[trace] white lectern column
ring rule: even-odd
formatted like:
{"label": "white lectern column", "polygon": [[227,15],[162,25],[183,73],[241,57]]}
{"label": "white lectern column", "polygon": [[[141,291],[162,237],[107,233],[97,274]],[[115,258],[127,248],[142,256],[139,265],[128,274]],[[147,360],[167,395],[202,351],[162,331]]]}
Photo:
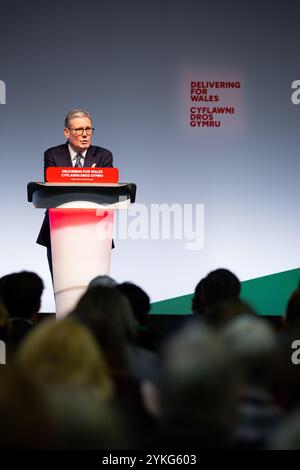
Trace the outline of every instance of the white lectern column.
{"label": "white lectern column", "polygon": [[130,183],[100,184],[78,184],[28,183],[28,200],[33,203],[35,207],[49,208],[50,231],[52,256],[53,280],[57,318],[61,318],[68,314],[74,307],[92,279],[99,275],[109,274],[112,243],[114,215],[115,210],[126,210],[135,199],[136,186]]}
{"label": "white lectern column", "polygon": [[76,304],[91,280],[98,275],[109,274],[111,253],[114,214],[114,210],[76,209],[49,209],[53,274],[53,280],[57,317],[65,316]]}

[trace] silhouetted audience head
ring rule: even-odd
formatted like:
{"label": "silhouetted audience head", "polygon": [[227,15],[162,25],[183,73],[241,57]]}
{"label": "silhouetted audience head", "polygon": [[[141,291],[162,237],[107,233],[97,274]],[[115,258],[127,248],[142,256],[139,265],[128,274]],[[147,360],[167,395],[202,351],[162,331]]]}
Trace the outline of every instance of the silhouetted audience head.
{"label": "silhouetted audience head", "polygon": [[240,281],[233,273],[226,269],[218,269],[211,272],[198,283],[195,290],[192,307],[194,312],[202,314],[206,307],[214,303],[226,301],[231,301],[239,298],[241,287]]}
{"label": "silhouetted audience head", "polygon": [[236,423],[233,435],[237,447],[244,449],[260,449],[265,447],[268,436],[281,424],[282,413],[271,393],[274,380],[274,372],[278,357],[277,338],[269,323],[261,318],[244,314],[234,319],[223,329],[223,334],[236,361],[236,368],[240,370],[242,382],[242,387],[240,388]]}
{"label": "silhouetted audience head", "polygon": [[34,272],[22,271],[23,272],[9,274],[0,279],[0,298],[7,309],[10,317],[14,317],[30,319],[35,314],[39,311],[41,303],[41,298],[44,287],[42,279],[36,274]]}
{"label": "silhouetted audience head", "polygon": [[93,336],[88,329],[68,318],[60,321],[47,320],[37,325],[26,337],[17,352],[16,359],[23,372],[35,384],[41,387],[46,387],[62,385],[68,387],[74,387],[83,388],[95,396],[104,399],[111,398],[113,391],[112,384],[109,378],[104,357]]}
{"label": "silhouetted audience head", "polygon": [[147,320],[148,314],[150,310],[150,299],[146,292],[138,286],[132,283],[128,282],[123,283],[118,285],[118,289],[125,295],[131,305],[132,311],[135,317],[138,321],[141,326],[145,325]]}
{"label": "silhouetted audience head", "polygon": [[275,333],[269,324],[261,318],[245,314],[234,319],[223,329],[223,334],[233,355],[236,359],[243,373],[245,382],[248,386],[267,388],[270,386],[271,381],[277,356],[277,341]]}
{"label": "silhouetted audience head", "polygon": [[114,279],[107,275],[99,275],[90,281],[88,288],[89,289],[96,287],[113,287],[117,286],[117,282]]}
{"label": "silhouetted audience head", "polygon": [[211,429],[227,430],[232,424],[236,396],[237,378],[235,368],[230,351],[221,337],[207,326],[194,326],[190,325],[172,338],[167,344],[164,350],[161,379],[161,411],[163,420],[170,425],[183,426],[198,426],[205,429],[206,426]]}
{"label": "silhouetted audience head", "polygon": [[76,307],[70,315],[88,327],[95,337],[103,352],[109,365],[113,367],[122,368],[127,367],[127,356],[126,347],[128,342],[134,340],[137,332],[137,323],[134,317],[128,300],[117,288],[111,287],[95,287],[88,290],[80,299]]}

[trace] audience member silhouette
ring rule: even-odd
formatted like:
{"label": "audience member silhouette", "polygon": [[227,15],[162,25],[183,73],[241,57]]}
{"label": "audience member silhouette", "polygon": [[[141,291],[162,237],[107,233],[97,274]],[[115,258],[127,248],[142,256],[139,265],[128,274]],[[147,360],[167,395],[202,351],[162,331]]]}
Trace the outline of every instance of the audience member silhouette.
{"label": "audience member silhouette", "polygon": [[226,269],[218,269],[211,272],[197,284],[192,302],[192,308],[193,312],[202,315],[205,313],[205,309],[213,304],[226,301],[232,301],[238,299],[240,294],[241,286],[239,279],[230,271]]}

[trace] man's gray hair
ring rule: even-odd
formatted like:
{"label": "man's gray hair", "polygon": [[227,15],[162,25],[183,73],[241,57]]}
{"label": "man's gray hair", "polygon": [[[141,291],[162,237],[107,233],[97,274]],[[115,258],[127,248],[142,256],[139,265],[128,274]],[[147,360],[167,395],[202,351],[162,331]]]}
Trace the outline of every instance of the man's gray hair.
{"label": "man's gray hair", "polygon": [[82,109],[71,109],[67,114],[65,120],[65,127],[68,128],[69,128],[70,122],[71,119],[79,117],[86,117],[90,119],[92,123],[92,119],[90,115],[86,110]]}

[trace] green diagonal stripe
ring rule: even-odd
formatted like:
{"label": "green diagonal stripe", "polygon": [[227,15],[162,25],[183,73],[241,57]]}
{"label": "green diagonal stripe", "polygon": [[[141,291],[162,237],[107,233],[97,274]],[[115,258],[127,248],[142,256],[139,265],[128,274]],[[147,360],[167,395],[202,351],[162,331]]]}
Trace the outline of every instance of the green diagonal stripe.
{"label": "green diagonal stripe", "polygon": [[[300,279],[300,268],[296,269],[265,276],[249,280],[242,282],[242,291],[241,295],[242,299],[250,303],[259,315],[283,315],[289,298],[291,294],[297,287]],[[181,315],[191,314],[191,305],[193,293],[186,295],[172,298],[157,302],[152,303],[150,314]]]}

